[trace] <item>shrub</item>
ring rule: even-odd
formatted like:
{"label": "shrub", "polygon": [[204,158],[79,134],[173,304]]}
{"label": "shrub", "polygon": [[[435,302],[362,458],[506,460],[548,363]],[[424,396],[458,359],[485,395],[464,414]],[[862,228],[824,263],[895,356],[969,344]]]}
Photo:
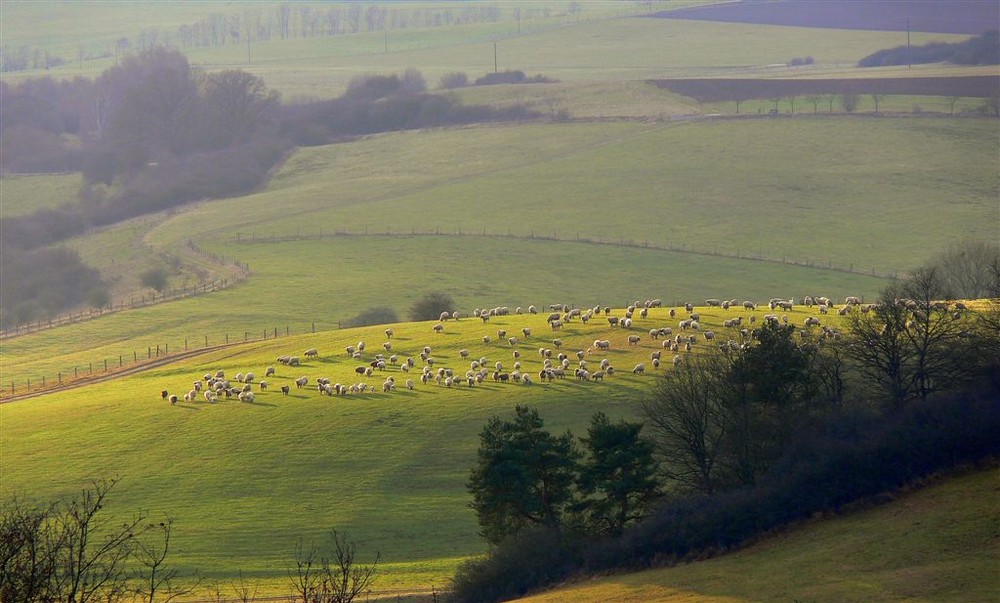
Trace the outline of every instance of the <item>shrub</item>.
{"label": "shrub", "polygon": [[168,277],[167,271],[161,267],[156,267],[143,272],[140,276],[140,281],[143,286],[152,288],[161,293],[166,288]]}
{"label": "shrub", "polygon": [[410,311],[410,317],[412,321],[435,320],[439,318],[440,314],[446,311],[451,312],[455,306],[453,299],[447,294],[442,292],[430,292],[425,294],[412,305]]}
{"label": "shrub", "polygon": [[450,72],[445,74],[440,78],[439,85],[439,89],[453,89],[467,86],[469,81],[466,73],[462,72]]}
{"label": "shrub", "polygon": [[349,319],[343,323],[344,328],[384,324],[399,322],[399,318],[393,309],[386,307],[374,307],[368,309]]}

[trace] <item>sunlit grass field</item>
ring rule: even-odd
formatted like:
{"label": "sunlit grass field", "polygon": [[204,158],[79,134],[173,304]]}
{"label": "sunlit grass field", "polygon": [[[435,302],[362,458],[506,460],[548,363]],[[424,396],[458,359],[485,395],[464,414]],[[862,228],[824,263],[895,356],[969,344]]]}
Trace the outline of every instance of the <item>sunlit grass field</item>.
{"label": "sunlit grass field", "polygon": [[[92,320],[4,340],[0,381],[6,388],[13,379],[20,390],[29,378],[36,384],[72,374],[75,367],[89,370],[91,363],[103,370],[105,359],[117,370],[120,355],[127,365],[137,357],[145,360],[150,347],[173,352],[210,346],[251,338],[286,334],[332,329],[372,307],[390,307],[405,321],[414,301],[425,292],[444,291],[453,296],[457,309],[470,315],[474,308],[560,303],[586,307],[598,304],[622,306],[633,301],[659,297],[670,303],[734,297],[757,300],[812,294],[832,296],[861,295],[872,299],[886,282],[879,278],[778,264],[605,245],[483,237],[373,236],[234,245],[228,249],[251,266],[251,278],[220,292],[118,313]],[[415,269],[417,263],[427,264],[426,269]]]}
{"label": "sunlit grass field", "polygon": [[[384,351],[384,326],[309,334],[232,347],[118,380],[0,405],[3,476],[0,492],[5,498],[17,493],[35,500],[71,495],[95,478],[121,476],[109,511],[123,513],[140,508],[177,518],[176,566],[211,579],[228,579],[238,572],[267,582],[269,591],[282,592],[296,538],[319,539],[327,528],[347,530],[369,551],[380,548],[387,561],[380,587],[442,585],[461,559],[483,551],[464,485],[483,423],[493,414],[509,412],[518,402],[537,406],[551,430],[583,432],[591,414],[600,409],[615,417],[631,417],[659,371],[650,362],[650,352],[665,349],[647,334],[648,329],[668,325],[681,332],[666,308],[651,310],[647,319],[637,317],[631,330],[611,328],[600,315],[586,325],[578,320],[553,333],[543,313],[446,322],[443,333],[432,332],[433,321],[395,325],[390,351]],[[416,357],[428,345],[436,368],[448,367],[461,377],[470,365],[458,355],[461,348],[490,367],[499,360],[509,371],[517,360],[535,379],[534,385],[485,383],[474,388],[420,383],[418,367],[408,374],[394,367],[368,378],[354,373],[379,353]],[[211,405],[202,398],[172,406],[159,398],[162,389],[182,396],[205,372],[255,372],[259,381],[270,364],[278,370],[252,405],[226,400]],[[579,382],[572,378],[542,384],[537,377],[543,347],[568,352],[576,363],[577,350],[594,366],[606,356],[618,372],[603,382]],[[321,376],[343,384],[369,383],[377,392],[330,398],[317,394],[314,383]],[[744,311],[700,308],[702,328],[720,330],[721,321]],[[275,364],[277,355],[299,355],[307,348],[317,347],[321,357],[294,368]],[[362,340],[368,344],[363,360],[350,359],[343,349]],[[790,323],[799,324],[816,309],[797,308],[788,314]],[[382,394],[381,383],[392,374],[400,390]],[[591,350],[594,339],[611,340],[609,352]],[[291,383],[298,376],[309,376],[309,387],[300,390]],[[502,328],[519,339],[513,346],[497,334]],[[418,382],[412,392],[402,388],[406,377]],[[637,363],[646,363],[646,374],[631,373]],[[692,354],[710,344],[699,336]],[[642,337],[637,346],[626,343],[630,333]],[[282,384],[292,386],[288,397],[277,391]],[[666,350],[664,366],[670,366],[673,353]]]}

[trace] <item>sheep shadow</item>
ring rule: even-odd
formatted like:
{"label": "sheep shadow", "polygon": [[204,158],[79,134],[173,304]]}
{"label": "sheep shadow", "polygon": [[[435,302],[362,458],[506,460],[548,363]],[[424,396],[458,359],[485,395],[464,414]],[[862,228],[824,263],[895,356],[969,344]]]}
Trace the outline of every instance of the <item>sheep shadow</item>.
{"label": "sheep shadow", "polygon": [[199,411],[201,410],[201,408],[197,406],[189,404],[183,404],[177,403],[179,404],[171,405],[177,408],[183,408],[183,409]]}

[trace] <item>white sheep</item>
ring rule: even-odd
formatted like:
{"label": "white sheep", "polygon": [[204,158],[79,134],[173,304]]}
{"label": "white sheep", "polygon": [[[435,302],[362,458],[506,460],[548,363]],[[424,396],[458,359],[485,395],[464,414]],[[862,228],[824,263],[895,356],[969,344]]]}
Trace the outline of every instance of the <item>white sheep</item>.
{"label": "white sheep", "polygon": [[444,328],[443,324],[439,322],[440,323],[436,323],[433,327],[434,332],[439,333],[443,332]]}
{"label": "white sheep", "polygon": [[308,349],[303,352],[303,356],[307,357],[308,358],[314,358],[318,357],[318,350],[315,348],[312,348]]}
{"label": "white sheep", "polygon": [[393,337],[394,333],[394,332],[392,328],[388,328],[384,330],[387,339],[391,339]]}
{"label": "white sheep", "polygon": [[643,363],[639,363],[632,370],[633,374],[643,374],[645,370],[645,366]]}

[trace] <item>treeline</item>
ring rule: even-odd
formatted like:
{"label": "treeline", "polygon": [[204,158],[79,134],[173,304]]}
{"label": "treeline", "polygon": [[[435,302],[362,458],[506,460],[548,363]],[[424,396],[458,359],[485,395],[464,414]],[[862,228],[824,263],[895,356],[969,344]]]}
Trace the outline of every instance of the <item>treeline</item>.
{"label": "treeline", "polygon": [[[724,344],[698,355],[686,355],[643,402],[642,423],[612,422],[595,415],[586,438],[549,434],[536,410],[518,406],[513,420],[494,416],[481,432],[479,452],[467,484],[483,535],[493,546],[487,556],[464,564],[454,578],[454,598],[459,601],[493,601],[514,598],[573,577],[649,567],[704,558],[732,550],[775,529],[886,494],[935,473],[995,459],[1000,450],[995,434],[1000,423],[1000,300],[974,312],[935,300],[951,297],[949,282],[934,263],[914,271],[914,277],[887,287],[877,304],[849,311],[846,332],[795,327],[775,321],[730,331]],[[1000,278],[994,278],[990,292],[1000,296]]]}
{"label": "treeline", "polygon": [[[173,29],[150,28],[141,30],[132,36],[122,36],[115,40],[112,47],[100,52],[101,57],[120,57],[132,52],[143,51],[160,46],[175,46],[183,49],[232,45],[250,45],[261,42],[297,38],[326,37],[389,30],[444,27],[498,22],[504,19],[521,21],[551,17],[554,11],[548,5],[513,7],[508,15],[500,5],[488,4],[441,6],[393,4],[389,6],[372,3],[351,2],[342,4],[322,4],[299,2],[268,6],[252,6],[228,13],[214,13],[198,21],[181,25]],[[28,45],[14,46],[0,46],[0,71],[7,72],[53,68],[68,63],[71,59],[54,55],[47,49]],[[80,47],[76,59],[81,61],[91,57]],[[570,12],[579,12],[583,7],[578,3],[571,3]]]}
{"label": "treeline", "polygon": [[[260,78],[236,69],[207,74],[191,66],[183,55],[174,50],[158,47],[129,56],[94,80],[80,78],[60,83],[48,77],[13,86],[0,81],[0,171],[7,173],[82,171],[85,182],[79,196],[54,208],[0,220],[1,262],[5,275],[21,275],[20,269],[34,266],[38,271],[31,279],[47,285],[36,287],[5,287],[0,326],[6,327],[47,317],[88,300],[100,302],[108,298],[104,286],[73,252],[61,251],[60,273],[88,275],[87,279],[61,278],[42,255],[28,253],[81,234],[86,230],[203,199],[243,195],[263,185],[270,171],[294,146],[325,144],[358,135],[402,129],[533,118],[538,116],[518,105],[502,108],[462,105],[452,97],[430,94],[423,76],[413,68],[400,75],[358,77],[341,98],[283,106],[277,93],[268,89]],[[74,283],[89,283],[85,290],[76,289]]]}
{"label": "treeline", "polygon": [[873,67],[944,62],[965,65],[993,65],[1000,64],[1000,30],[990,30],[963,42],[955,43],[936,42],[918,46],[902,46],[878,51],[860,60],[858,67]]}

